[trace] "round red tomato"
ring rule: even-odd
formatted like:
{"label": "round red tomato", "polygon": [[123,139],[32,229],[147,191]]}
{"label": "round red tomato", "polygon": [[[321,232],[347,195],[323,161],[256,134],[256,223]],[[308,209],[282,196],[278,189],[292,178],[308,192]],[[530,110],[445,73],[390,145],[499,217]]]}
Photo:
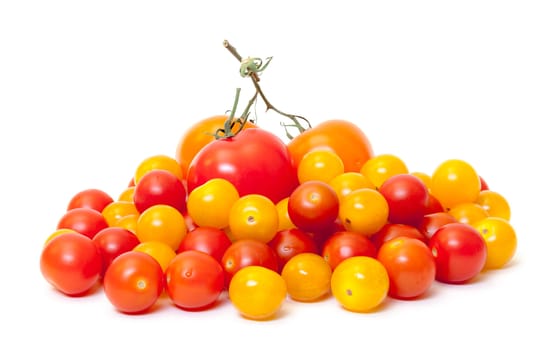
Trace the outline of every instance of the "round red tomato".
{"label": "round red tomato", "polygon": [[242,239],[233,242],[229,248],[225,252],[221,261],[221,264],[225,272],[227,287],[231,278],[237,271],[246,266],[262,266],[278,272],[278,259],[274,250],[266,243],[257,240],[249,239]]}
{"label": "round red tomato", "polygon": [[107,269],[103,281],[105,294],[109,301],[119,312],[134,314],[146,312],[155,304],[162,292],[164,287],[164,276],[162,268],[155,258],[144,252],[134,250],[123,253],[113,260]]}
{"label": "round red tomato", "polygon": [[40,267],[42,275],[50,284],[63,293],[72,296],[82,295],[89,291],[99,280],[102,269],[102,257],[99,249],[93,241],[88,237],[79,233],[65,233],[52,238],[43,248],[40,258]]}
{"label": "round red tomato", "polygon": [[136,185],[134,190],[133,199],[137,210],[141,213],[153,205],[162,204],[169,205],[183,213],[186,208],[186,198],[187,194],[183,181],[169,171],[160,169],[155,169],[147,172],[142,176]]}
{"label": "round red tomato", "polygon": [[418,297],[424,294],[431,286],[435,279],[436,273],[436,268],[434,258],[430,250],[427,245],[418,239],[406,237],[398,237],[384,243],[378,251],[377,259],[383,264],[387,271],[390,280],[389,295],[394,298],[403,299],[410,299]]}
{"label": "round red tomato", "polygon": [[211,307],[218,299],[224,288],[224,272],[219,262],[212,256],[206,253],[194,250],[190,250],[179,253],[171,261],[166,270],[166,286],[168,295],[175,305],[184,309],[205,309]]}
{"label": "round red tomato", "polygon": [[421,222],[418,226],[419,231],[429,240],[439,228],[444,225],[449,223],[453,223],[457,222],[456,218],[452,215],[446,212],[438,212],[436,213],[426,214]]}
{"label": "round red tomato", "polygon": [[323,258],[328,262],[332,270],[333,270],[344,260],[350,257],[357,256],[366,256],[376,258],[377,252],[376,248],[367,235],[349,231],[341,231],[335,233],[328,238],[323,245],[322,254]]}
{"label": "round red tomato", "polygon": [[66,211],[59,220],[57,225],[57,229],[65,228],[74,230],[90,238],[92,238],[101,230],[109,226],[101,212],[90,208],[82,207],[84,208],[76,208]]}
{"label": "round red tomato", "polygon": [[94,188],[83,190],[75,194],[70,200],[67,207],[67,211],[76,208],[89,208],[101,212],[109,203],[113,202],[113,198],[109,194],[102,190]]}
{"label": "round red tomato", "polygon": [[446,283],[463,283],[473,278],[479,274],[483,268],[487,257],[487,250],[485,241],[481,234],[474,228],[468,224],[460,223],[450,223],[440,227],[430,239],[428,245],[436,261],[436,279]]}
{"label": "round red tomato", "polygon": [[189,192],[209,180],[215,178],[222,178],[231,182],[242,196],[249,194],[262,194],[276,203],[289,196],[298,183],[296,172],[292,165],[289,152],[285,144],[275,135],[268,131],[258,128],[251,128],[240,131],[236,136],[219,139],[206,145],[196,156],[192,161],[189,168],[187,182],[187,188]]}
{"label": "round red tomato", "polygon": [[392,223],[397,223],[413,225],[417,225],[422,219],[426,212],[429,198],[428,189],[421,179],[411,174],[398,174],[392,176],[383,182],[379,191],[385,198],[388,203],[389,209],[389,221]]}
{"label": "round red tomato", "polygon": [[131,250],[140,243],[136,235],[127,229],[119,227],[108,227],[98,232],[94,237],[93,240],[97,245],[102,255],[103,265],[101,276],[103,276],[107,268],[116,257],[123,253]]}
{"label": "round red tomato", "polygon": [[187,233],[181,242],[177,250],[177,253],[190,250],[200,251],[208,254],[214,257],[219,262],[220,262],[226,249],[233,243],[228,236],[223,230],[211,227],[200,226]]}
{"label": "round red tomato", "polygon": [[384,243],[398,237],[408,237],[418,239],[426,244],[427,240],[425,236],[416,228],[410,225],[402,224],[396,224],[388,223],[378,232],[370,237],[376,248],[379,249],[382,245]]}
{"label": "round red tomato", "polygon": [[303,183],[296,187],[289,197],[288,204],[288,212],[290,219],[295,226],[307,232],[315,232],[322,231],[333,225],[338,216],[339,210],[339,200],[337,195],[333,188],[328,184],[324,182],[316,180],[312,180]]}
{"label": "round red tomato", "polygon": [[282,267],[294,256],[300,253],[318,253],[318,248],[313,236],[297,228],[289,229],[278,231],[271,241],[267,244],[276,252],[279,264],[279,271],[281,271]]}

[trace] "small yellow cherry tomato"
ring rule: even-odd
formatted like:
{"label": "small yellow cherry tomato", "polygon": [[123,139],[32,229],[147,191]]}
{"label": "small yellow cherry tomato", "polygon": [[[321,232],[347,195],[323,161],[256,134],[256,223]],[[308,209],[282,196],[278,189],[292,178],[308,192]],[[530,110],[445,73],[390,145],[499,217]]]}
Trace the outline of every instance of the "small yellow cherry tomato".
{"label": "small yellow cherry tomato", "polygon": [[504,196],[499,193],[495,191],[489,190],[484,190],[479,193],[476,203],[480,205],[488,212],[489,216],[500,217],[510,221],[511,212],[509,203]]}
{"label": "small yellow cherry tomato", "polygon": [[135,186],[129,186],[121,192],[118,198],[119,201],[126,201],[130,202],[134,201],[134,196]]}
{"label": "small yellow cherry tomato", "polygon": [[169,245],[163,242],[159,241],[148,241],[140,243],[133,248],[134,251],[140,251],[145,253],[153,257],[160,265],[163,271],[165,272],[168,266],[171,261],[176,255],[176,251],[172,249]]}
{"label": "small yellow cherry tomato", "polygon": [[302,183],[312,180],[319,180],[328,183],[331,179],[340,174],[344,173],[344,163],[337,153],[329,149],[323,148],[317,148],[310,151],[305,154],[298,165],[297,173],[299,182]]}
{"label": "small yellow cherry tomato", "polygon": [[442,205],[444,208],[449,209],[458,204],[472,202],[476,201],[480,192],[480,178],[476,171],[468,162],[457,159],[450,159],[441,163],[435,170],[432,175],[430,191]]}
{"label": "small yellow cherry tomato", "polygon": [[289,197],[285,197],[276,204],[276,206],[278,214],[278,227],[277,232],[289,229],[295,228],[295,226],[291,220],[289,215],[288,208]]}
{"label": "small yellow cherry tomato", "polygon": [[488,215],[487,211],[483,207],[476,203],[471,202],[469,203],[461,203],[456,205],[448,211],[457,221],[463,223],[471,225],[487,217]]}
{"label": "small yellow cherry tomato", "polygon": [[183,174],[181,166],[175,158],[162,154],[158,154],[146,158],[141,161],[137,167],[135,171],[134,180],[134,184],[138,184],[138,183],[145,173],[151,170],[159,169],[168,171],[175,175],[178,178],[182,180],[183,178]]}
{"label": "small yellow cherry tomato", "polygon": [[45,245],[49,242],[54,238],[62,234],[69,233],[78,233],[78,232],[72,229],[64,228],[60,228],[62,229],[58,229],[52,233],[48,236],[44,243]]}
{"label": "small yellow cherry tomato", "polygon": [[375,187],[370,181],[367,177],[358,172],[346,172],[336,176],[330,180],[329,184],[335,191],[340,201],[343,200],[343,197],[351,192],[351,191],[362,188],[368,188],[375,189]]}
{"label": "small yellow cherry tomato", "polygon": [[388,203],[382,194],[376,190],[367,188],[361,188],[353,191],[346,195],[340,203],[339,208],[339,219],[346,230],[363,234],[370,236],[379,231],[388,221],[389,209]]}
{"label": "small yellow cherry tomato", "polygon": [[136,228],[139,215],[140,214],[131,214],[124,216],[117,220],[115,224],[112,226],[124,228],[134,233],[136,233]]}
{"label": "small yellow cherry tomato", "polygon": [[236,187],[228,180],[221,178],[214,178],[207,181],[190,192],[187,201],[187,210],[188,214],[194,223],[199,226],[206,226],[223,229],[229,225],[229,216],[231,207],[240,197]]}
{"label": "small yellow cherry tomato", "polygon": [[487,251],[487,256],[484,269],[498,269],[503,267],[512,260],[516,252],[517,246],[517,237],[516,232],[508,220],[498,217],[492,217],[490,216],[480,221],[473,226],[483,237],[486,243]]}
{"label": "small yellow cherry tomato", "polygon": [[176,251],[187,232],[187,226],[183,214],[170,205],[158,204],[150,207],[140,214],[137,221],[136,234],[140,242],[155,241],[159,241],[169,245],[172,249]]}
{"label": "small yellow cherry tomato", "polygon": [[330,282],[332,271],[330,266],[322,256],[314,253],[299,253],[286,262],[282,270],[281,274],[285,281],[287,286],[288,294],[294,300],[305,302],[309,302],[318,300],[327,295],[330,291]]}
{"label": "small yellow cherry tomato", "polygon": [[412,175],[420,179],[425,185],[428,189],[430,188],[431,184],[431,176],[425,173],[421,172],[411,172]]}
{"label": "small yellow cherry tomato", "polygon": [[276,206],[268,197],[258,194],[249,194],[241,197],[235,201],[231,208],[229,215],[229,227],[233,238],[237,240],[242,239],[253,239],[267,243],[276,235],[279,225],[278,219],[279,215]]}
{"label": "small yellow cherry tomato", "polygon": [[394,175],[408,173],[408,169],[404,161],[396,155],[390,154],[380,154],[366,161],[361,168],[360,172],[369,179],[372,184],[378,189],[384,181]]}
{"label": "small yellow cherry tomato", "polygon": [[102,214],[109,226],[116,226],[118,221],[122,218],[129,215],[138,215],[139,213],[133,201],[121,201],[117,200],[119,201],[114,201],[109,204],[102,210]]}

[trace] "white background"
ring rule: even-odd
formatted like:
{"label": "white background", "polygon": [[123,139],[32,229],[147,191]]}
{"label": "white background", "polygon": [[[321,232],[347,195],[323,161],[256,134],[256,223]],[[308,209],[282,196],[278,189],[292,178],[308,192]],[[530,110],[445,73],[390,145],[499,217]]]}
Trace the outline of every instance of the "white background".
{"label": "white background", "polygon": [[[103,1],[52,1],[3,1],[0,5],[0,123],[1,274],[0,349],[27,348],[35,342],[60,349],[139,348],[290,348],[308,345],[318,348],[485,348],[551,348],[550,319],[552,310],[551,213],[551,120],[553,110],[553,12],[549,1],[433,1],[317,2],[281,1],[269,6],[265,2]],[[515,260],[505,269],[487,273],[466,286],[435,284],[425,299],[407,302],[389,301],[372,314],[354,314],[341,309],[332,298],[312,305],[286,301],[278,318],[267,322],[244,321],[226,300],[206,312],[188,313],[165,303],[150,314],[132,317],[116,313],[100,291],[84,298],[67,298],[54,291],[41,277],[38,262],[43,240],[53,231],[71,196],[79,190],[96,186],[116,197],[125,188],[140,160],[154,154],[174,155],[179,137],[193,121],[230,110],[236,87],[243,87],[243,102],[253,91],[249,81],[239,78],[237,61],[221,46],[226,38],[245,56],[275,57],[260,81],[269,99],[280,109],[308,117],[313,123],[332,118],[343,118],[360,124],[372,142],[375,153],[393,153],[404,159],[410,170],[431,173],[440,161],[458,157],[472,163],[493,189],[503,194],[511,203],[513,223],[520,241]],[[260,124],[274,129],[282,119],[274,113],[264,114],[262,104],[258,105]]]}

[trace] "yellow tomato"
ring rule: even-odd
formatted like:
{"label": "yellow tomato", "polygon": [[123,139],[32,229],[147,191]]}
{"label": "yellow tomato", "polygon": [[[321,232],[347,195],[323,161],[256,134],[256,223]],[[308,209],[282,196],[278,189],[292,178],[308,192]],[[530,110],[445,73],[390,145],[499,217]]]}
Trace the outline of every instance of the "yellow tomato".
{"label": "yellow tomato", "polygon": [[135,186],[130,186],[121,192],[118,198],[119,201],[124,201],[133,202],[134,200],[134,196]]}
{"label": "yellow tomato", "polygon": [[458,204],[471,202],[475,202],[478,197],[480,190],[480,177],[472,166],[466,161],[455,159],[450,159],[441,163],[435,170],[432,175],[430,191],[443,206],[444,208],[449,209]]}
{"label": "yellow tomato", "polygon": [[231,207],[239,198],[239,193],[233,184],[228,180],[220,178],[214,178],[207,181],[190,192],[187,202],[187,210],[188,214],[194,223],[198,226],[208,226],[223,229],[229,225],[229,216]]}
{"label": "yellow tomato", "polygon": [[412,175],[418,178],[424,183],[427,188],[430,188],[431,184],[431,176],[425,173],[421,172],[411,172]]}
{"label": "yellow tomato", "polygon": [[330,289],[330,282],[332,271],[329,265],[322,256],[314,253],[299,253],[291,258],[283,267],[281,274],[286,283],[289,296],[293,299],[304,302],[316,301],[329,293]]}
{"label": "yellow tomato", "polygon": [[139,215],[140,214],[131,214],[122,217],[116,221],[116,223],[112,226],[124,228],[134,233],[136,233],[136,228]]}
{"label": "yellow tomato", "polygon": [[163,271],[165,272],[168,266],[171,261],[176,255],[176,251],[172,249],[169,245],[163,242],[159,241],[146,241],[139,244],[132,249],[135,251],[140,251],[145,253],[153,257],[160,265]]}
{"label": "yellow tomato", "polygon": [[183,178],[183,173],[180,165],[176,159],[166,155],[161,154],[148,157],[142,160],[137,167],[135,171],[134,179],[134,183],[137,184],[143,176],[146,173],[151,170],[159,169],[168,171],[175,175],[178,178],[182,180]]}
{"label": "yellow tomato", "polygon": [[235,201],[231,208],[229,216],[229,227],[233,238],[237,240],[242,239],[253,239],[267,243],[275,236],[279,225],[278,220],[279,215],[276,206],[268,197],[258,194],[249,194],[241,197]]}
{"label": "yellow tomato", "polygon": [[509,203],[504,196],[497,192],[490,190],[484,190],[479,193],[476,203],[480,205],[488,212],[489,216],[500,217],[510,221],[511,212]]}
{"label": "yellow tomato", "polygon": [[48,236],[44,244],[46,244],[52,240],[53,238],[62,234],[69,233],[78,233],[78,232],[72,229],[64,228],[62,228],[55,231]]}
{"label": "yellow tomato", "polygon": [[370,236],[377,232],[387,223],[389,211],[389,207],[387,202],[383,195],[376,190],[367,188],[362,188],[353,191],[346,195],[340,203],[339,208],[339,219],[346,229],[348,231],[356,232]]}
{"label": "yellow tomato", "polygon": [[306,153],[302,158],[297,169],[299,183],[303,183],[312,180],[317,180],[329,183],[331,179],[340,174],[344,173],[344,163],[337,153],[329,149],[323,148],[317,148]]}
{"label": "yellow tomato", "polygon": [[498,269],[503,267],[512,260],[516,252],[517,246],[517,236],[515,231],[511,224],[506,219],[498,217],[487,217],[474,225],[475,229],[480,232],[486,242],[487,252],[487,258],[483,269]]}
{"label": "yellow tomato", "polygon": [[372,184],[378,188],[381,186],[384,181],[394,175],[408,173],[408,169],[404,161],[397,156],[392,154],[381,154],[375,156],[364,163],[360,171],[365,176],[369,179]]}
{"label": "yellow tomato", "polygon": [[289,215],[288,208],[289,197],[286,197],[281,200],[276,204],[276,208],[278,213],[278,225],[277,232],[293,228],[295,228],[295,226],[292,222]]}
{"label": "yellow tomato", "polygon": [[129,215],[138,215],[139,213],[135,205],[132,201],[118,201],[120,200],[109,203],[101,212],[109,226],[116,226],[118,221],[122,218]]}
{"label": "yellow tomato", "polygon": [[136,234],[140,242],[155,241],[159,241],[169,245],[172,249],[176,251],[187,232],[187,226],[183,215],[178,210],[171,206],[162,204],[158,204],[150,207],[140,214],[137,221]]}
{"label": "yellow tomato", "polygon": [[330,180],[329,184],[334,190],[338,196],[340,202],[348,194],[352,191],[357,189],[364,188],[368,188],[375,189],[375,187],[370,181],[367,177],[358,172],[345,172],[336,176]]}
{"label": "yellow tomato", "polygon": [[469,203],[461,203],[456,205],[448,211],[458,222],[459,222],[471,225],[487,217],[488,215],[487,211],[483,207],[476,203],[471,202]]}

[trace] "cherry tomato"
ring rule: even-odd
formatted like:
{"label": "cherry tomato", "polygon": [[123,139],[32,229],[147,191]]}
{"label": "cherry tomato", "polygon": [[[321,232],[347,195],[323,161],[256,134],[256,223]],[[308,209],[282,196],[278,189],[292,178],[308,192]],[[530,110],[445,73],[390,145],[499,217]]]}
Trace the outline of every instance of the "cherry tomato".
{"label": "cherry tomato", "polygon": [[134,202],[134,194],[136,186],[134,185],[133,185],[126,188],[121,192],[117,198],[118,201]]}
{"label": "cherry tomato", "polygon": [[182,180],[169,171],[160,169],[156,169],[145,173],[134,188],[133,200],[138,211],[142,212],[153,205],[160,204],[170,205],[181,212],[184,212],[186,208],[186,200],[187,194]]}
{"label": "cherry tomato", "polygon": [[460,203],[475,202],[478,197],[481,185],[479,176],[473,167],[466,161],[455,159],[450,159],[441,163],[433,172],[430,191],[447,210]]}
{"label": "cherry tomato", "polygon": [[373,157],[364,163],[360,170],[360,173],[367,177],[372,184],[378,189],[379,189],[383,182],[394,175],[403,174],[408,174],[408,168],[402,159],[395,155],[391,154],[380,154]]}
{"label": "cherry tomato", "polygon": [[93,209],[99,212],[103,210],[105,206],[112,202],[113,202],[113,198],[108,194],[104,191],[99,189],[93,188],[89,188],[81,191],[75,194],[70,200],[67,207],[67,211],[76,208],[88,208]]}
{"label": "cherry tomato", "polygon": [[307,181],[315,180],[328,183],[335,177],[344,173],[344,164],[340,157],[331,149],[323,148],[318,148],[310,151],[305,154],[298,165],[297,173],[299,182],[303,183]]}
{"label": "cherry tomato", "polygon": [[433,194],[429,193],[428,194],[428,199],[424,214],[428,214],[440,212],[443,212],[445,209],[439,201]]}
{"label": "cherry tomato", "polygon": [[135,234],[126,229],[118,227],[107,227],[98,232],[94,237],[93,240],[97,245],[102,256],[103,264],[103,268],[101,274],[103,276],[107,268],[116,257],[123,253],[131,250],[140,243]]}
{"label": "cherry tomato", "polygon": [[282,270],[281,276],[285,280],[288,294],[294,300],[305,302],[310,302],[318,300],[329,294],[330,290],[330,283],[332,271],[330,267],[324,259],[319,255],[314,253],[304,252],[296,255],[286,262]]}
{"label": "cherry tomato", "polygon": [[375,258],[364,256],[355,256],[342,261],[334,270],[331,277],[331,292],[341,306],[350,311],[355,312],[368,312],[373,310],[384,302],[388,294],[390,281],[385,267]]}
{"label": "cherry tomato", "polygon": [[107,298],[116,310],[124,313],[135,314],[144,313],[150,310],[158,300],[164,288],[164,275],[162,269],[156,260],[148,254],[138,251],[128,251],[116,257],[107,269],[103,280],[104,292]]}
{"label": "cherry tomato", "polygon": [[57,225],[57,229],[65,228],[74,230],[90,238],[92,238],[101,230],[109,226],[102,214],[96,210],[84,207],[85,208],[76,208],[66,211],[59,220]]}
{"label": "cherry tomato", "polygon": [[250,128],[241,131],[235,136],[227,138],[222,138],[208,144],[198,152],[190,164],[187,181],[188,191],[192,191],[200,185],[213,178],[223,178],[231,182],[236,188],[241,196],[249,194],[258,194],[266,196],[276,204],[282,199],[289,196],[298,183],[297,175],[290,158],[290,154],[283,141],[274,134],[260,128]]}
{"label": "cherry tomato", "polygon": [[[228,119],[228,115],[215,115],[200,120],[189,126],[180,138],[178,144],[176,151],[176,159],[180,165],[184,176],[188,173],[189,166],[192,160],[203,147],[209,143],[215,140],[214,136],[218,129],[224,128],[224,124]],[[252,128],[257,127],[256,125],[247,121],[243,128]],[[231,130],[235,132],[239,129],[239,124],[235,124]]]}
{"label": "cherry tomato", "polygon": [[314,149],[322,147],[333,150],[342,160],[344,164],[344,172],[358,172],[364,163],[373,156],[373,151],[372,146],[367,136],[360,127],[349,121],[345,120],[336,119],[334,120],[327,120],[309,129],[297,136],[288,143],[288,148],[290,152],[295,169],[305,154]]}
{"label": "cherry tomato", "polygon": [[166,243],[159,241],[147,241],[140,243],[133,248],[133,251],[138,251],[143,252],[153,257],[157,261],[164,272],[165,272],[168,266],[173,259],[176,255],[176,252]]}
{"label": "cherry tomato", "polygon": [[274,250],[266,243],[257,240],[249,239],[241,239],[233,242],[229,248],[225,252],[221,261],[221,264],[225,272],[227,284],[234,274],[241,269],[247,266],[262,266],[272,270],[278,272],[278,259]]}
{"label": "cherry tomato", "polygon": [[218,299],[224,288],[224,272],[219,262],[212,256],[206,253],[194,250],[190,250],[179,253],[170,263],[166,271],[166,286],[168,295],[174,304],[179,307],[185,309],[205,309],[211,307]]}
{"label": "cherry tomato", "polygon": [[102,269],[102,257],[99,249],[91,238],[80,233],[64,233],[53,238],[44,246],[40,256],[40,269],[43,276],[51,285],[64,294],[72,296],[79,296],[84,294],[91,290],[94,285],[98,282]]}
{"label": "cherry tomato", "polygon": [[480,182],[481,183],[480,190],[482,191],[486,190],[489,190],[489,187],[487,183],[483,177],[481,176],[479,176]]}
{"label": "cherry tomato", "polygon": [[226,233],[222,230],[217,228],[204,226],[200,226],[187,233],[178,248],[177,253],[189,250],[197,250],[208,254],[214,257],[219,262],[220,262],[225,252],[232,243],[232,242]]}
{"label": "cherry tomato", "polygon": [[437,213],[426,214],[423,218],[422,222],[417,226],[418,230],[425,236],[428,241],[440,227],[444,225],[449,223],[453,223],[457,222],[454,216],[448,213],[444,212],[439,212]]}
{"label": "cherry tomato", "polygon": [[367,188],[361,188],[353,191],[346,195],[340,203],[339,210],[339,218],[346,230],[361,233],[370,236],[377,232],[388,222],[389,210],[388,203],[382,194],[376,190]]}
{"label": "cherry tomato", "polygon": [[291,221],[297,227],[308,232],[315,232],[323,230],[333,224],[338,217],[339,207],[339,200],[337,195],[333,188],[327,183],[317,180],[312,180],[300,184],[290,195],[288,205],[288,210]]}
{"label": "cherry tomato", "polygon": [[309,234],[297,228],[293,228],[280,231],[277,232],[275,236],[268,244],[275,252],[277,256],[279,268],[278,271],[280,271],[286,262],[296,255],[302,253],[318,253],[318,247],[312,235]]}
{"label": "cherry tomato", "polygon": [[131,201],[121,201],[117,200],[107,205],[102,211],[102,215],[109,226],[115,226],[121,218],[131,215],[138,215],[140,214],[136,208],[135,204]]}
{"label": "cherry tomato", "polygon": [[404,224],[400,224],[386,223],[384,227],[375,234],[370,237],[377,250],[386,242],[399,237],[407,237],[417,239],[426,244],[427,240],[426,236],[422,233],[416,227],[409,225]]}
{"label": "cherry tomato", "polygon": [[278,212],[275,204],[269,198],[259,194],[249,194],[241,197],[233,203],[229,215],[229,227],[232,235],[236,240],[243,239],[253,239],[261,241],[265,243],[269,242],[276,234],[278,227]]}
{"label": "cherry tomato", "polygon": [[431,184],[431,176],[425,173],[421,172],[413,171],[415,172],[411,172],[410,174],[418,178],[424,183],[427,188],[430,188]]}
{"label": "cherry tomato", "polygon": [[207,226],[222,229],[229,225],[229,218],[231,207],[240,197],[238,192],[234,185],[228,180],[221,178],[213,178],[193,189],[189,194],[187,205],[187,213],[196,225],[201,226]]}
{"label": "cherry tomato", "polygon": [[451,208],[448,212],[450,214],[459,222],[467,224],[472,224],[485,218],[489,215],[484,208],[478,204],[473,202],[468,203],[461,203],[456,205]]}
{"label": "cherry tomato", "polygon": [[502,268],[512,260],[516,252],[517,246],[517,235],[512,225],[506,219],[499,217],[488,217],[472,225],[482,235],[485,241],[487,249],[487,255],[484,269],[497,269]]}
{"label": "cherry tomato", "polygon": [[158,154],[146,158],[141,161],[137,167],[135,171],[134,178],[134,185],[137,185],[142,177],[148,172],[152,170],[164,170],[168,171],[174,175],[181,180],[184,178],[182,170],[177,160],[169,156],[162,154]]}
{"label": "cherry tomato", "polygon": [[436,265],[436,279],[445,283],[465,283],[478,275],[482,270],[485,264],[487,257],[487,250],[485,241],[481,234],[474,228],[468,224],[458,223],[452,223],[441,226],[430,239],[428,244],[435,259]]}
{"label": "cherry tomato", "polygon": [[168,205],[158,204],[150,207],[140,214],[137,223],[136,234],[141,242],[152,241],[159,241],[168,244],[175,252],[178,248],[181,241],[187,233],[186,223],[182,213],[173,207]]}
{"label": "cherry tomato", "polygon": [[479,193],[476,203],[480,205],[487,212],[489,216],[496,217],[500,217],[507,220],[510,220],[511,212],[510,205],[506,198],[501,194],[495,191],[489,190],[484,190]]}
{"label": "cherry tomato", "polygon": [[78,232],[72,229],[71,229],[61,228],[63,229],[58,229],[51,233],[47,238],[44,243],[45,244],[46,244],[55,237],[62,234],[69,233],[78,233]]}
{"label": "cherry tomato", "polygon": [[287,294],[286,283],[282,276],[273,270],[262,266],[246,266],[240,270],[235,274],[230,282],[229,289],[229,299],[233,305],[243,317],[258,320],[263,320],[275,317],[277,313],[281,308]]}
{"label": "cherry tomato", "polygon": [[410,174],[398,174],[390,177],[381,184],[379,191],[386,199],[389,209],[388,222],[412,225],[418,225],[425,214],[429,197],[428,189],[420,179]]}
{"label": "cherry tomato", "polygon": [[336,176],[330,180],[329,184],[335,191],[340,201],[348,194],[352,191],[358,189],[364,188],[368,188],[375,189],[375,187],[368,179],[368,178],[357,172],[346,172]]}
{"label": "cherry tomato", "polygon": [[432,285],[435,280],[436,272],[436,268],[434,258],[430,250],[427,245],[418,239],[406,237],[398,237],[384,243],[378,251],[377,259],[383,264],[387,271],[390,281],[389,295],[394,298],[403,299],[410,299],[419,297],[425,293]]}
{"label": "cherry tomato", "polygon": [[340,231],[342,232],[337,232],[330,236],[325,242],[323,246],[322,253],[324,260],[328,263],[332,270],[333,270],[344,260],[350,257],[357,256],[361,256],[376,257],[377,253],[377,249],[371,241],[368,236],[356,232]]}
{"label": "cherry tomato", "polygon": [[295,226],[291,220],[289,214],[288,209],[289,197],[286,197],[280,201],[276,204],[276,208],[278,213],[278,227],[277,231],[287,230],[288,229],[295,228]]}

